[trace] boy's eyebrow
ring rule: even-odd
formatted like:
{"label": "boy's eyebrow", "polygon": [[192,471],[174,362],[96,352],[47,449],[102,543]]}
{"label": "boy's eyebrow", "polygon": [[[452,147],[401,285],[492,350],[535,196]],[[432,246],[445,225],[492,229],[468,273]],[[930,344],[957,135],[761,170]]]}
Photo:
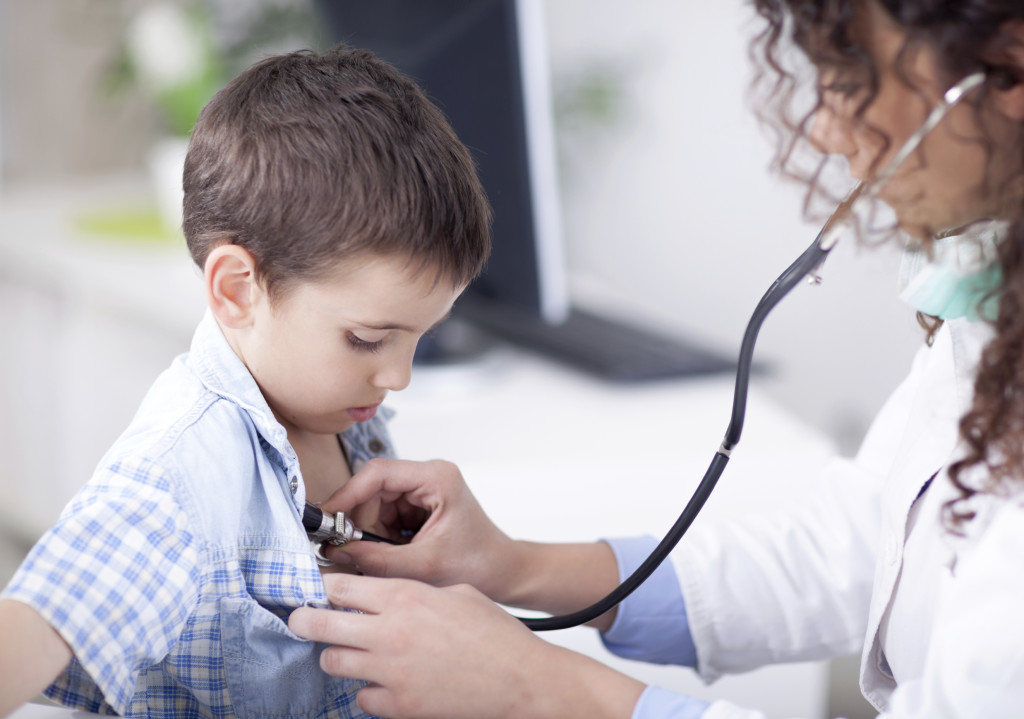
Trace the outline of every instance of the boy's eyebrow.
{"label": "boy's eyebrow", "polygon": [[[416,332],[414,328],[401,324],[384,322],[386,323],[360,323],[363,327],[367,329],[384,331],[397,330],[411,332]],[[428,332],[432,331],[445,321],[451,317],[451,311],[449,311],[426,331]]]}

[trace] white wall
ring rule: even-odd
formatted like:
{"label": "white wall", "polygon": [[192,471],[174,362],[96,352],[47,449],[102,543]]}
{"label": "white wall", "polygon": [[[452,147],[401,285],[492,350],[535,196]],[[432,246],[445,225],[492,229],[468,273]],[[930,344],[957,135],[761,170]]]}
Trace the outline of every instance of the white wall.
{"label": "white wall", "polygon": [[[656,326],[700,338],[729,353],[735,353],[751,310],[772,281],[813,239],[818,228],[800,220],[801,189],[769,174],[771,146],[755,121],[745,95],[751,72],[746,40],[757,27],[747,2],[736,0],[701,3],[666,0],[551,0],[546,5],[555,86],[589,67],[615,68],[623,98],[617,120],[569,138],[562,168],[568,254],[577,296],[586,301],[596,286],[602,304],[610,299],[625,313],[656,322]],[[894,297],[898,250],[869,251],[845,240],[829,259],[822,287],[801,288],[780,305],[761,331],[757,356],[774,368],[769,391],[807,420],[825,428],[847,448],[855,444],[873,413],[903,374],[922,336],[909,309]]]}
{"label": "white wall", "polygon": [[[4,115],[5,57],[4,49],[5,45],[4,33],[0,30],[0,197],[3,193],[3,184],[4,170],[9,145],[6,139],[7,132],[4,120]],[[0,3],[0,29],[2,29],[7,21],[6,16],[6,10],[4,5]]]}

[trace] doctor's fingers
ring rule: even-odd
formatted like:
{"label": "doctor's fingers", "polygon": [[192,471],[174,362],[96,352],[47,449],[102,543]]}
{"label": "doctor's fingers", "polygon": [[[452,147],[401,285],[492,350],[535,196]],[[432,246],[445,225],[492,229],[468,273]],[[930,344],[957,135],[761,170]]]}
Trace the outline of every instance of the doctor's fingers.
{"label": "doctor's fingers", "polygon": [[[518,545],[493,524],[475,501],[469,501],[448,505],[445,509],[432,514],[407,544],[397,546],[370,542],[352,542],[341,547],[335,561],[353,564],[364,574],[376,577],[399,577],[419,580],[437,586],[468,584],[475,586],[489,596],[496,596],[508,580],[510,566],[520,566]],[[327,549],[327,556],[332,559],[332,550]]]}
{"label": "doctor's fingers", "polygon": [[384,502],[393,502],[401,498],[413,506],[432,511],[451,497],[456,497],[468,490],[456,465],[443,460],[418,461],[383,459],[378,458],[370,461],[351,478],[346,484],[323,503],[324,509],[334,512],[347,511],[373,498],[378,498]]}
{"label": "doctor's fingers", "polygon": [[342,646],[358,651],[365,650],[366,641],[362,638],[367,633],[365,628],[369,620],[377,616],[360,612],[308,607],[300,607],[292,612],[288,620],[288,629],[300,637],[313,641],[336,646]]}
{"label": "doctor's fingers", "polygon": [[341,547],[325,549],[325,554],[330,559],[353,567],[363,574],[375,578],[398,578],[416,580],[438,586],[443,586],[461,583],[475,583],[462,564],[469,555],[466,540],[450,537],[448,533],[442,532],[436,535],[421,534],[408,544],[398,545],[370,542],[351,542]]}
{"label": "doctor's fingers", "polygon": [[[442,609],[452,600],[446,594],[460,596],[480,594],[468,586],[456,586],[439,589],[411,579],[389,579],[346,574],[330,574],[323,577],[326,593],[333,607],[356,610],[367,615],[380,615],[391,614],[402,618],[417,611],[430,611]],[[406,547],[388,547],[400,551]]]}

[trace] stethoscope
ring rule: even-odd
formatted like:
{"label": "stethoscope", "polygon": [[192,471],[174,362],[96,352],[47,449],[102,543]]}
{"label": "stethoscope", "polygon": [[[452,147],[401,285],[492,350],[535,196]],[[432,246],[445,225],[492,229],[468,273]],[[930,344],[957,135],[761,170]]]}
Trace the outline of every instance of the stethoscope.
{"label": "stethoscope", "polygon": [[[949,88],[916,132],[911,135],[881,173],[874,180],[857,183],[827,220],[813,242],[773,283],[756,306],[743,335],[739,356],[730,422],[724,437],[701,481],[672,527],[644,562],[614,590],[591,606],[569,614],[542,618],[519,618],[532,631],[546,631],[569,628],[587,623],[611,610],[642,584],[670,554],[700,512],[722,474],[741,435],[745,415],[754,346],[764,320],[774,307],[806,276],[814,284],[820,284],[820,268],[844,231],[846,222],[855,215],[860,203],[873,201],[877,193],[918,147],[923,140],[968,93],[985,82],[986,74],[980,72],[968,76]],[[357,529],[343,513],[331,515],[308,503],[302,520],[311,539],[337,545],[356,540],[398,543]]]}

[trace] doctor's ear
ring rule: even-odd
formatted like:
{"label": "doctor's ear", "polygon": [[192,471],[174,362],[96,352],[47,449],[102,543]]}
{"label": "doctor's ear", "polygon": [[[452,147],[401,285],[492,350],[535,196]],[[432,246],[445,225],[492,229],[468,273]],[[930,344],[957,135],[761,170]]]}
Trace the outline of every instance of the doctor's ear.
{"label": "doctor's ear", "polygon": [[251,324],[254,308],[263,290],[256,278],[256,260],[247,250],[235,244],[225,243],[214,248],[207,257],[204,266],[204,278],[207,301],[212,312],[221,323],[229,328],[240,329]]}
{"label": "doctor's ear", "polygon": [[994,103],[999,112],[1012,120],[1024,123],[1024,67],[1003,66],[990,69],[987,73],[993,92]]}
{"label": "doctor's ear", "polygon": [[996,107],[1009,118],[1019,121],[1024,121],[1024,21],[1010,21],[1002,27],[998,40],[1000,48],[991,54],[986,72],[992,90]]}

